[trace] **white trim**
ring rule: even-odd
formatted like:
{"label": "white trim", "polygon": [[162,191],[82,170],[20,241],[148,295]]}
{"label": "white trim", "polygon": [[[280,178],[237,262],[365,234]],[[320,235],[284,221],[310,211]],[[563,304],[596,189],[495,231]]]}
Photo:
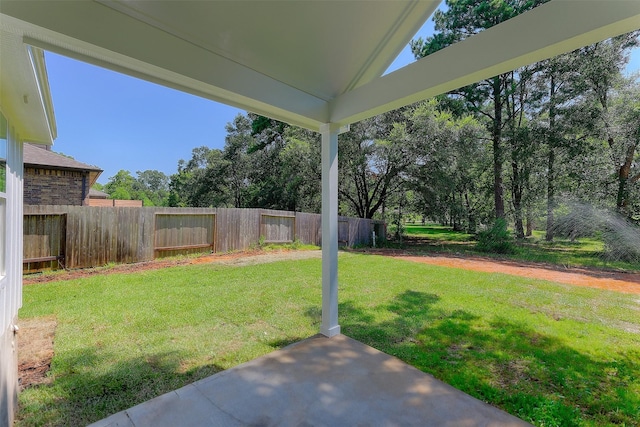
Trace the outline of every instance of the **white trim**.
{"label": "white trim", "polygon": [[4,238],[5,252],[5,275],[0,282],[4,286],[0,296],[0,307],[2,311],[0,315],[0,330],[5,331],[16,317],[19,309],[22,305],[22,270],[23,248],[23,188],[22,184],[23,174],[23,145],[16,132],[11,117],[4,114],[8,122],[7,137],[6,194],[5,215],[5,233]]}
{"label": "white trim", "polygon": [[55,119],[53,103],[51,96],[48,78],[43,51],[37,47],[26,45],[26,47],[36,81],[39,99],[46,116],[49,128],[50,143],[52,144],[57,136],[57,127]]}
{"label": "white trim", "polygon": [[322,317],[321,334],[330,337],[340,334],[340,327],[338,323],[338,199],[338,135],[340,128],[332,124],[325,124],[320,127],[322,139],[322,264]]}

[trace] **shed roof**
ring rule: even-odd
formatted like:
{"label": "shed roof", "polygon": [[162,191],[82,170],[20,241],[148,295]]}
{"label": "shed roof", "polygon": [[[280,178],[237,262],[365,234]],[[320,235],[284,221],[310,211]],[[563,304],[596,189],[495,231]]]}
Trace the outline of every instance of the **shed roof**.
{"label": "shed roof", "polygon": [[92,188],[91,188],[89,192],[89,196],[90,198],[101,199],[107,199],[109,196],[109,194],[99,190]]}
{"label": "shed roof", "polygon": [[317,131],[324,122],[344,125],[407,104],[640,27],[640,1],[614,0],[605,2],[553,0],[519,16],[385,76],[384,71],[439,4],[440,0],[346,1],[175,1],[99,0],[51,1],[3,1],[0,5],[3,23],[30,45],[53,51]]}

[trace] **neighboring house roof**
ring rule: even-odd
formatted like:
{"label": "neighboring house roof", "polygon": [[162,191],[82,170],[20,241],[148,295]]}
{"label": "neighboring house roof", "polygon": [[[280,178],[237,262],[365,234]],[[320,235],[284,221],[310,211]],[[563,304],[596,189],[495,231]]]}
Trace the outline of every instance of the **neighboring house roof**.
{"label": "neighboring house roof", "polygon": [[48,150],[43,146],[39,146],[31,144],[24,144],[24,149],[23,160],[25,166],[29,166],[42,167],[50,169],[64,170],[85,171],[89,173],[90,179],[89,184],[92,185],[96,182],[99,176],[104,171],[97,167],[90,165]]}
{"label": "neighboring house roof", "polygon": [[89,197],[93,199],[106,199],[110,196],[107,193],[91,188],[89,192]]}
{"label": "neighboring house roof", "polygon": [[84,163],[78,161],[55,152],[47,150],[44,146],[40,147],[32,144],[25,144],[23,160],[25,165],[30,165],[47,166],[58,169],[86,170],[103,172],[100,168]]}

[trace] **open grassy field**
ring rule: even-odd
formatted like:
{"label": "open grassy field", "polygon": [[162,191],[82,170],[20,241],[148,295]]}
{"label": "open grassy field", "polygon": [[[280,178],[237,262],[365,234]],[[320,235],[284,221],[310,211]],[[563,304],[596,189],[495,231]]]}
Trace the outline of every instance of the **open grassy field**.
{"label": "open grassy field", "polygon": [[475,241],[472,235],[462,232],[453,231],[450,227],[432,224],[422,225],[408,224],[404,226],[405,238],[402,243],[390,242],[391,246],[399,247],[418,252],[437,252],[470,254],[511,259],[530,262],[546,263],[570,267],[588,267],[621,270],[626,271],[640,271],[640,264],[618,261],[607,261],[601,256],[604,249],[603,241],[593,238],[584,238],[576,239],[573,243],[570,239],[555,238],[553,242],[545,242],[544,237],[544,232],[535,230],[532,236],[527,238],[520,242],[516,242],[515,253],[507,255],[478,252],[475,247]]}
{"label": "open grassy field", "polygon": [[[340,321],[343,333],[401,359],[470,394],[540,426],[575,426],[636,425],[640,417],[640,296],[576,287],[493,273],[481,273],[420,264],[373,255],[341,254],[339,269]],[[53,382],[24,390],[20,397],[19,426],[84,425],[214,373],[249,360],[318,332],[320,320],[320,260],[310,259],[239,267],[210,264],[182,266],[130,274],[98,275],[82,279],[26,286],[20,318],[55,316],[58,324],[55,339],[55,354],[50,373]]]}

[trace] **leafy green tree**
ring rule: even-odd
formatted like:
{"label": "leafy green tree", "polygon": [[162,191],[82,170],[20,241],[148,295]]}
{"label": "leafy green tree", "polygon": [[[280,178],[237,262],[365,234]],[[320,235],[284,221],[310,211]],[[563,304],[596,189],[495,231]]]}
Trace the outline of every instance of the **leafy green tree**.
{"label": "leafy green tree", "polygon": [[[411,49],[417,59],[424,57],[529,10],[547,0],[495,0],[491,1],[481,0],[446,0],[447,10],[437,10],[434,16],[436,34],[426,39],[420,38],[411,42]],[[503,168],[504,158],[503,137],[504,121],[503,116],[508,97],[514,86],[513,73],[504,73],[478,83],[470,85],[453,92],[452,96],[461,98],[468,110],[485,118],[492,137],[493,161],[493,186],[495,218],[505,218],[505,210],[503,180]]]}
{"label": "leafy green tree", "polygon": [[247,176],[246,206],[259,207],[274,209],[318,211],[320,198],[320,142],[317,134],[302,130],[271,119],[249,114],[248,118],[252,120],[252,131],[253,143],[248,149],[249,172]]}
{"label": "leafy green tree", "polygon": [[537,136],[546,146],[546,236],[547,241],[553,240],[555,227],[554,222],[554,211],[556,207],[557,170],[556,159],[562,146],[564,138],[562,112],[568,110],[562,107],[575,96],[576,92],[572,83],[577,80],[577,72],[574,67],[575,59],[575,54],[564,54],[533,65],[534,71],[532,86],[533,95],[529,107],[531,114],[532,125]]}
{"label": "leafy green tree", "polygon": [[487,201],[488,177],[490,166],[486,131],[480,123],[469,115],[456,117],[441,104],[435,100],[416,104],[414,109],[407,112],[408,122],[408,138],[415,155],[413,164],[406,169],[407,185],[415,194],[421,213],[444,224],[449,224],[456,229],[464,229],[475,234],[477,222],[486,220],[488,205]]}
{"label": "leafy green tree", "polygon": [[320,134],[293,127],[289,127],[285,132],[285,139],[286,143],[279,154],[279,158],[281,166],[279,173],[280,181],[284,187],[284,196],[290,209],[295,211],[314,212],[320,212],[321,208],[321,149]]}
{"label": "leafy green tree", "polygon": [[178,172],[170,177],[170,186],[169,206],[194,207],[217,207],[226,206],[229,202],[229,193],[226,184],[225,174],[228,163],[224,158],[222,151],[217,149],[211,149],[205,146],[192,149],[192,158],[187,162],[180,160],[178,164]]}
{"label": "leafy green tree", "polygon": [[129,171],[124,170],[120,170],[114,176],[110,177],[107,183],[104,187],[105,192],[113,199],[128,200],[132,200],[136,192],[135,187],[136,181]]}
{"label": "leafy green tree", "polygon": [[248,113],[247,117],[251,122],[251,134],[254,138],[253,145],[249,147],[248,153],[251,153],[275,146],[282,145],[285,133],[290,126],[286,123],[273,119],[252,113]]}
{"label": "leafy green tree", "polygon": [[136,183],[135,187],[138,189],[138,193],[142,193],[145,198],[154,206],[168,206],[169,186],[169,178],[163,172],[155,170],[147,170],[143,171],[136,171]]}
{"label": "leafy green tree", "polygon": [[227,163],[225,170],[225,175],[230,196],[233,202],[233,206],[237,208],[245,206],[247,197],[248,179],[250,167],[249,151],[254,145],[254,139],[252,135],[253,129],[251,120],[246,115],[238,114],[234,119],[233,123],[227,123],[226,128],[227,134],[223,151],[223,158]]}
{"label": "leafy green tree", "polygon": [[402,174],[415,159],[415,153],[407,137],[406,127],[397,119],[404,120],[402,113],[395,111],[353,124],[349,132],[342,134],[339,143],[340,147],[339,164],[339,196],[344,206],[349,208],[353,213],[362,218],[373,218],[376,213],[382,213],[391,194],[401,191],[403,182]]}
{"label": "leafy green tree", "polygon": [[636,183],[640,176],[633,173],[636,160],[638,143],[638,84],[631,79],[622,79],[622,70],[628,61],[629,48],[637,46],[640,32],[632,32],[580,49],[581,62],[580,71],[586,90],[582,105],[586,114],[582,115],[584,124],[594,137],[605,141],[615,178],[615,207],[623,214],[631,216],[629,195],[630,186]]}
{"label": "leafy green tree", "polygon": [[609,146],[616,171],[617,186],[616,197],[616,207],[619,212],[630,217],[636,217],[640,215],[638,208],[638,195],[640,180],[640,81],[627,80],[625,85],[619,88],[613,96],[610,112],[610,119],[611,127],[609,137]]}

